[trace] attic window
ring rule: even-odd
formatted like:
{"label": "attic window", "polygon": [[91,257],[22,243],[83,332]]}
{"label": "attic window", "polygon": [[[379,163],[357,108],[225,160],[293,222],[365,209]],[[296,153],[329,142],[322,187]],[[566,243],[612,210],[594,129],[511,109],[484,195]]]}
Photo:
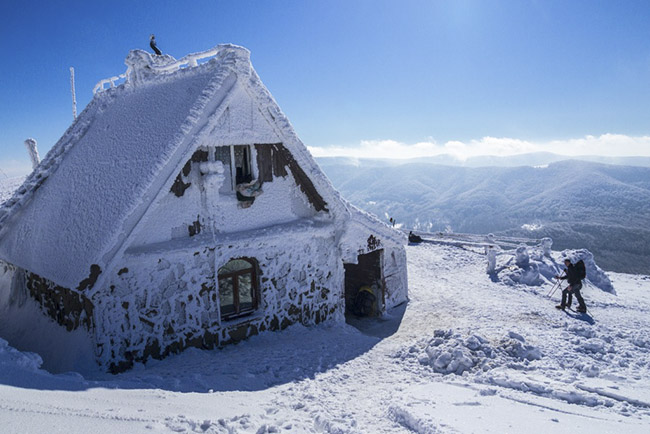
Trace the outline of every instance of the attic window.
{"label": "attic window", "polygon": [[230,145],[228,146],[217,146],[215,152],[215,160],[220,161],[229,168],[228,173],[231,191],[237,191],[237,186],[239,185],[251,183],[256,176],[257,169],[252,156],[252,150],[250,145]]}
{"label": "attic window", "polygon": [[222,320],[227,320],[243,316],[248,315],[256,310],[258,306],[258,296],[257,263],[255,259],[245,258],[232,259],[218,270],[218,279],[221,316]]}
{"label": "attic window", "polygon": [[245,183],[249,183],[252,181],[252,177],[250,153],[250,145],[237,145],[232,148],[234,148],[234,162],[233,167],[235,167],[235,180],[237,185]]}

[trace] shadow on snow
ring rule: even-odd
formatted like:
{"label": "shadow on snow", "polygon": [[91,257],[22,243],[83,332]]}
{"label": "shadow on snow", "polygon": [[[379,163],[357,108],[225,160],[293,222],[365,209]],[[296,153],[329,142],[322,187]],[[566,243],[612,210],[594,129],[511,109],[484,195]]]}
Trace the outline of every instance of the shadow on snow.
{"label": "shadow on snow", "polygon": [[95,371],[81,373],[73,372],[54,375],[42,369],[35,369],[35,363],[29,360],[29,353],[15,352],[0,360],[0,384],[17,387],[44,390],[64,390],[75,391],[96,388],[121,389],[162,389],[170,391],[204,393],[230,391],[253,391],[266,389],[273,386],[309,379],[354,359],[370,350],[382,340],[397,331],[406,309],[406,302],[388,312],[383,318],[352,319],[350,324],[330,323],[309,327],[294,325],[281,332],[266,332],[239,343],[215,350],[203,350],[190,348],[179,354],[170,356],[163,360],[149,360],[146,365],[138,364],[130,371],[116,375]]}
{"label": "shadow on snow", "polygon": [[590,325],[594,325],[595,321],[592,316],[588,313],[581,313],[573,311],[568,310],[564,310],[565,314],[570,317],[577,320],[583,321],[589,324]]}

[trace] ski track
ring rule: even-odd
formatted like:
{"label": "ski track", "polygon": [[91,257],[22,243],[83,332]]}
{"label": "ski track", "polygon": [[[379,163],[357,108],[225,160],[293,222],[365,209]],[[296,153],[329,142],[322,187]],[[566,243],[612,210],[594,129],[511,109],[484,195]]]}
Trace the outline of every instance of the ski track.
{"label": "ski track", "polygon": [[[75,392],[45,391],[7,386],[0,380],[0,426],[10,427],[8,433],[29,418],[42,418],[45,423],[69,420],[68,432],[84,432],[84,419],[137,432],[267,433],[279,432],[380,433],[448,433],[473,431],[454,412],[479,415],[483,422],[474,429],[487,432],[506,432],[527,421],[495,419],[511,405],[527,414],[538,414],[545,430],[564,432],[577,420],[577,432],[589,432],[589,426],[620,427],[621,431],[642,432],[650,423],[650,394],[647,390],[650,365],[650,314],[649,282],[645,276],[613,274],[618,297],[588,286],[583,293],[589,308],[593,309],[593,321],[554,309],[556,302],[545,297],[551,285],[539,287],[509,286],[491,282],[485,272],[485,256],[470,250],[424,244],[407,247],[411,301],[382,318],[361,323],[366,335],[349,326],[293,327],[282,333],[267,333],[241,344],[217,351],[191,350],[117,376],[95,373],[73,381],[85,381],[89,389]],[[441,352],[459,350],[481,362],[467,369],[460,375],[437,372],[426,356],[435,332]],[[471,337],[482,346],[473,352],[464,347]],[[37,425],[27,425],[26,432],[38,432]],[[492,352],[492,357],[479,358],[483,351]],[[401,320],[394,334],[388,331]]]}

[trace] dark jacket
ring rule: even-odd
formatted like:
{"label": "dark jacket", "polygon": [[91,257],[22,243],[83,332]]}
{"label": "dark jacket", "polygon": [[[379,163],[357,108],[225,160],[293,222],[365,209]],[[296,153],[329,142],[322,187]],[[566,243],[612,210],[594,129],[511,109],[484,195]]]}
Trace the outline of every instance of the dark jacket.
{"label": "dark jacket", "polygon": [[575,285],[573,284],[581,283],[581,280],[579,276],[578,271],[574,265],[570,264],[566,269],[565,274],[566,275],[559,278],[563,280],[566,279],[570,285]]}

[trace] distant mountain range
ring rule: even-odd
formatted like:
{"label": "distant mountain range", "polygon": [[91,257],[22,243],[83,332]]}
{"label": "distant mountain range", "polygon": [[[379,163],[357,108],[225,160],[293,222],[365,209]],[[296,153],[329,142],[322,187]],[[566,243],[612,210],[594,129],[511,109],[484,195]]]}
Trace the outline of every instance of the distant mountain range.
{"label": "distant mountain range", "polygon": [[[436,164],[430,159],[416,163],[390,160],[366,160],[343,158],[318,158],[318,162],[336,187],[348,199],[360,207],[387,220],[392,217],[408,228],[430,231],[450,230],[455,232],[490,233],[537,238],[549,236],[554,240],[554,249],[587,248],[593,252],[599,265],[608,270],[633,273],[650,274],[650,163],[649,159],[637,158],[635,166],[574,160],[551,161],[560,156],[553,154],[529,154],[515,157],[479,157],[466,161],[465,166]],[[487,167],[473,167],[481,162],[499,162]],[[620,158],[597,157],[611,161],[628,161]]]}
{"label": "distant mountain range", "polygon": [[641,157],[637,156],[625,157],[593,156],[586,155],[573,157],[547,152],[538,152],[507,156],[492,156],[488,155],[471,157],[463,160],[449,154],[413,159],[360,159],[352,157],[320,157],[316,159],[322,167],[331,165],[350,164],[356,164],[362,161],[364,166],[375,166],[379,167],[392,166],[398,166],[407,164],[420,163],[467,167],[488,167],[492,166],[503,167],[532,166],[540,166],[567,160],[575,160],[607,164],[646,167],[650,167],[650,157]]}

